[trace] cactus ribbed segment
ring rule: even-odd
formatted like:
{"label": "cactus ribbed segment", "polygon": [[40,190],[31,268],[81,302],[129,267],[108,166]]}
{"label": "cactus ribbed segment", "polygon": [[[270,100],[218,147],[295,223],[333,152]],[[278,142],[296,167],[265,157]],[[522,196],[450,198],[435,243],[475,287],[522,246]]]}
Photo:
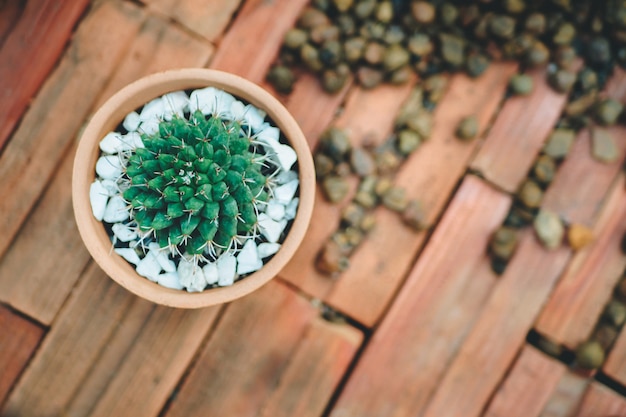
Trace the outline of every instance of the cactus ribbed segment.
{"label": "cactus ribbed segment", "polygon": [[137,148],[130,152],[124,170],[129,187],[123,192],[123,198],[127,201],[131,216],[144,235],[153,235],[160,246],[181,254],[200,255],[204,252],[211,253],[220,248],[227,250],[234,247],[237,236],[255,236],[257,224],[258,205],[267,202],[272,180],[264,172],[265,155],[257,152],[250,128],[235,121],[223,120],[218,117],[205,117],[201,111],[195,111],[188,119],[176,115],[169,121],[160,121],[158,133],[150,135],[142,134],[143,148]]}

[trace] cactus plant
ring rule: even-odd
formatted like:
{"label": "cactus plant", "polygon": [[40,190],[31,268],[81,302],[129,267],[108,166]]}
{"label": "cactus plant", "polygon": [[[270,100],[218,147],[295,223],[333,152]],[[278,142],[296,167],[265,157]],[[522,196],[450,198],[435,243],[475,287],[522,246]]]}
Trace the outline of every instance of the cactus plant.
{"label": "cactus plant", "polygon": [[184,116],[175,115],[169,121],[163,120],[159,123],[158,132],[151,134],[142,133],[141,138],[144,145],[127,152],[124,168],[124,190],[122,196],[127,203],[130,216],[137,224],[140,234],[154,238],[161,248],[168,248],[173,254],[199,256],[205,252],[215,255],[217,249],[230,250],[236,248],[238,242],[257,235],[257,220],[260,205],[266,203],[272,190],[272,175],[271,162],[255,142],[251,128],[236,121],[224,120],[216,116],[207,117],[197,109],[187,120]]}

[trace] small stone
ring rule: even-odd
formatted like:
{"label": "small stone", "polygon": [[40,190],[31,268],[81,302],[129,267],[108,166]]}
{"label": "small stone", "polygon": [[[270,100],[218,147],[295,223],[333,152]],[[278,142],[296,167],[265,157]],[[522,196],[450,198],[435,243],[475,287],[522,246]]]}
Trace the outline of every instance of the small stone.
{"label": "small stone", "polygon": [[137,130],[141,122],[139,115],[137,112],[133,111],[126,116],[122,124],[123,127],[129,132],[133,132]]}
{"label": "small stone", "polygon": [[120,223],[115,223],[112,227],[113,235],[119,240],[123,242],[128,242],[137,238],[137,235],[136,231],[132,229],[128,226],[124,224]]}
{"label": "small stone", "polygon": [[519,201],[526,207],[530,209],[535,209],[540,207],[542,200],[543,196],[543,192],[536,182],[531,180],[527,180],[522,183],[517,194]]}
{"label": "small stone", "polygon": [[168,272],[158,275],[157,280],[158,284],[167,288],[178,290],[182,290],[184,288],[182,284],[180,284],[179,277],[176,272]]}
{"label": "small stone", "polygon": [[614,99],[606,99],[601,102],[597,107],[595,112],[596,118],[598,122],[604,125],[612,125],[616,123],[623,109],[623,105],[618,101]]}
{"label": "small stone", "polygon": [[458,138],[464,140],[470,140],[476,137],[478,133],[479,127],[477,118],[473,114],[462,119],[458,125],[455,133]]}
{"label": "small stone", "polygon": [[274,200],[270,200],[266,207],[265,212],[269,217],[276,221],[282,220],[285,215],[285,206],[282,204]]}
{"label": "small stone", "polygon": [[347,81],[347,76],[341,75],[335,70],[325,70],[322,75],[322,84],[324,91],[333,94],[341,90],[345,85]]}
{"label": "small stone", "polygon": [[335,174],[340,177],[344,178],[348,177],[351,173],[351,168],[349,163],[347,162],[342,162],[337,165],[335,169]]}
{"label": "small stone", "polygon": [[340,30],[342,35],[347,36],[351,36],[355,35],[356,31],[356,22],[353,16],[346,13],[342,13],[337,16],[336,21],[337,25]]}
{"label": "small stone", "polygon": [[570,117],[577,117],[581,116],[587,112],[595,103],[597,98],[595,90],[568,103],[565,109],[565,114]]}
{"label": "small stone", "polygon": [[586,92],[598,89],[598,77],[597,73],[593,70],[589,68],[584,68],[579,72],[578,77],[582,90]]}
{"label": "small stone", "polygon": [[574,69],[574,64],[578,56],[576,51],[573,47],[569,46],[564,46],[559,48],[558,48],[555,54],[554,60],[558,67],[565,70],[570,70]]}
{"label": "small stone", "polygon": [[175,116],[184,116],[184,114],[189,108],[189,98],[184,91],[177,91],[169,93],[162,95],[162,100],[164,108],[164,119],[169,121]]}
{"label": "small stone", "polygon": [[237,257],[237,274],[240,275],[248,274],[257,271],[263,267],[263,263],[257,252],[257,245],[253,239],[248,239],[242,248]]}
{"label": "small stone", "polygon": [[370,153],[362,148],[353,148],[350,157],[350,162],[352,169],[357,175],[362,177],[370,175],[374,173],[376,169],[376,164],[374,159]]}
{"label": "small stone", "polygon": [[292,201],[294,197],[299,185],[299,179],[295,179],[285,184],[280,186],[279,186],[274,189],[274,197],[277,202],[285,205]]}
{"label": "small stone", "polygon": [[538,35],[545,33],[546,24],[546,20],[544,14],[538,13],[532,13],[526,18],[525,25],[526,30],[531,33]]}
{"label": "small stone", "polygon": [[592,130],[591,145],[593,157],[597,160],[604,163],[611,163],[616,161],[619,157],[620,153],[613,137],[605,128],[595,127]]}
{"label": "small stone", "polygon": [[554,130],[549,137],[542,151],[547,155],[558,160],[564,158],[569,152],[575,138],[575,132],[570,129],[560,128]]}
{"label": "small stone", "polygon": [[530,94],[533,90],[534,86],[533,78],[526,74],[517,74],[512,76],[509,82],[509,87],[511,92],[516,95],[521,95],[525,96]]}
{"label": "small stone", "polygon": [[98,221],[102,221],[105,213],[109,196],[108,190],[104,187],[100,181],[96,180],[91,184],[89,194],[90,201],[93,215]]}
{"label": "small stone", "polygon": [[576,34],[576,30],[574,26],[570,23],[567,22],[560,25],[552,40],[557,45],[567,45],[571,44]]}
{"label": "small stone", "polygon": [[401,161],[397,154],[393,150],[389,149],[384,149],[375,155],[376,166],[379,173],[383,174],[390,174],[394,172],[399,168]]}
{"label": "small stone", "polygon": [[387,24],[392,21],[394,15],[393,10],[393,6],[391,1],[384,1],[379,3],[376,9],[375,16],[378,21],[382,23]]}
{"label": "small stone", "polygon": [[144,122],[162,121],[165,117],[166,110],[164,101],[160,98],[156,98],[145,104],[142,109],[140,113],[140,121]]}
{"label": "small stone", "polygon": [[568,231],[568,241],[571,248],[575,251],[579,250],[584,247],[590,243],[594,240],[594,235],[592,230],[586,226],[581,224],[575,223],[569,226]]}
{"label": "small stone", "polygon": [[116,132],[110,132],[99,142],[99,146],[103,153],[114,154],[127,149],[133,149],[130,147],[126,147],[122,141],[122,135]]}
{"label": "small stone", "polygon": [[557,92],[566,93],[570,91],[576,81],[576,73],[572,72],[562,69],[560,69],[555,72],[549,76],[549,80],[550,84]]}
{"label": "small stone", "polygon": [[405,210],[408,204],[406,199],[405,190],[402,188],[396,187],[392,187],[383,194],[382,199],[383,204],[388,208],[394,211],[401,212]]}
{"label": "small stone", "polygon": [[509,16],[505,15],[495,15],[489,22],[489,29],[492,34],[501,39],[510,39],[514,36],[515,32],[515,19]]}
{"label": "small stone", "polygon": [[323,68],[323,64],[320,59],[318,50],[310,44],[306,43],[300,50],[300,57],[303,62],[310,70],[314,72],[320,72]]}
{"label": "small stone", "polygon": [[607,38],[601,37],[594,37],[589,43],[587,50],[587,58],[591,63],[596,64],[602,65],[606,64],[610,62],[612,58],[611,47],[610,43]]}
{"label": "small stone", "polygon": [[600,344],[604,351],[608,351],[612,346],[617,338],[619,333],[617,329],[613,326],[601,323],[596,329],[593,334],[592,338]]}
{"label": "small stone", "polygon": [[279,240],[281,235],[287,224],[287,220],[284,219],[277,222],[273,220],[265,213],[261,213],[258,218],[258,224],[262,235],[270,242],[275,243]]}
{"label": "small stone", "polygon": [[454,24],[457,19],[459,15],[459,9],[454,5],[450,3],[445,3],[441,5],[440,12],[440,18],[442,23],[446,26],[450,26],[454,25]]}
{"label": "small stone", "polygon": [[129,212],[127,206],[127,204],[122,197],[118,195],[113,197],[108,201],[103,217],[103,221],[110,223],[118,223],[126,221],[129,217]]}
{"label": "small stone", "polygon": [[403,28],[397,25],[392,25],[388,27],[385,33],[384,42],[389,45],[403,43],[407,35],[403,29]]}
{"label": "small stone", "polygon": [[257,247],[257,253],[259,258],[262,259],[266,258],[277,253],[281,246],[279,243],[260,243]]}
{"label": "small stone", "polygon": [[354,0],[333,0],[333,3],[339,12],[345,12],[351,8],[353,4]]}
{"label": "small stone", "polygon": [[406,65],[394,71],[393,71],[389,77],[389,82],[395,85],[399,85],[407,83],[411,78],[413,74],[413,70],[411,69],[409,65]]}
{"label": "small stone", "polygon": [[296,28],[291,28],[285,35],[284,40],[284,44],[287,48],[294,49],[298,49],[306,43],[308,39],[308,35],[306,31]]}
{"label": "small stone", "polygon": [[334,127],[331,127],[324,132],[321,136],[320,143],[320,149],[337,163],[343,162],[346,154],[350,151],[351,147],[350,141],[345,131]]}
{"label": "small stone", "polygon": [[601,345],[596,341],[587,341],[580,345],[576,350],[576,362],[579,367],[586,369],[596,369],[600,367],[604,363],[605,357],[605,353]]}
{"label": "small stone", "polygon": [[283,185],[291,182],[295,180],[299,179],[298,173],[292,170],[286,171],[282,170],[275,178],[275,183],[279,185]]}
{"label": "small stone", "polygon": [[357,18],[361,20],[367,19],[374,11],[377,3],[376,0],[361,0],[357,2],[354,8],[354,13]]}
{"label": "small stone", "polygon": [[398,149],[402,154],[406,156],[410,154],[419,147],[421,143],[421,136],[412,130],[408,129],[404,129],[398,133]]}
{"label": "small stone", "polygon": [[532,171],[534,177],[539,183],[544,184],[549,184],[553,179],[556,172],[556,165],[554,160],[550,156],[546,155],[541,155],[536,161]]}
{"label": "small stone", "polygon": [[370,211],[370,212],[365,213],[359,225],[360,231],[361,229],[364,233],[368,233],[373,230],[376,224],[376,217],[374,213]]}
{"label": "small stone", "polygon": [[416,1],[411,4],[411,9],[412,15],[417,22],[421,24],[428,24],[433,22],[435,18],[436,12],[435,7],[427,1]]}
{"label": "small stone", "polygon": [[141,260],[135,250],[131,248],[115,248],[114,251],[123,258],[130,263],[134,265],[138,265]]}
{"label": "small stone", "polygon": [[408,49],[410,52],[412,54],[419,57],[424,57],[431,54],[434,50],[434,46],[429,36],[425,34],[419,33],[413,35],[409,38],[408,45]]}
{"label": "small stone", "polygon": [[153,252],[148,252],[144,258],[137,264],[136,270],[137,274],[147,278],[153,282],[157,282],[159,273],[161,272],[161,268]]}
{"label": "small stone", "polygon": [[341,212],[341,220],[350,226],[357,227],[359,226],[365,214],[363,207],[355,203],[351,203],[345,206]]}
{"label": "small stone", "polygon": [[535,231],[539,239],[546,248],[551,249],[555,249],[560,246],[563,239],[564,231],[563,225],[559,217],[555,214],[546,210],[540,210],[533,223]]}
{"label": "small stone", "polygon": [[537,347],[549,355],[555,357],[559,357],[563,352],[562,346],[551,340],[545,337],[540,337],[537,343]]}
{"label": "small stone", "polygon": [[299,203],[299,198],[295,197],[291,202],[286,205],[285,210],[285,219],[287,220],[291,220],[295,218],[296,216],[297,210]]}
{"label": "small stone", "polygon": [[525,58],[526,63],[532,67],[537,67],[546,64],[550,56],[550,52],[546,46],[541,41],[535,41],[526,53]]}
{"label": "small stone", "polygon": [[225,253],[217,258],[216,265],[217,269],[219,278],[217,282],[218,286],[229,286],[233,284],[236,276],[236,259],[231,253]]}
{"label": "small stone", "polygon": [[328,240],[325,244],[317,258],[316,263],[317,269],[324,273],[331,274],[336,274],[347,269],[349,265],[349,261],[341,247],[334,240]]}
{"label": "small stone", "polygon": [[378,42],[374,41],[368,43],[365,48],[363,56],[366,62],[372,65],[377,65],[382,63],[384,59],[386,51],[385,46]]}
{"label": "small stone", "polygon": [[323,180],[322,185],[323,190],[325,195],[331,203],[337,203],[343,200],[347,194],[349,190],[349,186],[346,180],[343,178],[335,176],[328,176]]}
{"label": "small stone", "polygon": [[317,26],[328,25],[330,22],[327,16],[321,11],[312,7],[306,7],[299,17],[297,24],[300,28],[307,29],[311,29]]}
{"label": "small stone", "polygon": [[295,77],[291,69],[285,66],[281,65],[274,65],[270,70],[267,75],[267,79],[274,87],[277,91],[284,94],[288,94],[292,91],[294,82],[295,82]]}
{"label": "small stone", "polygon": [[422,111],[407,120],[407,127],[415,132],[419,135],[422,140],[427,140],[431,135],[433,123],[433,118],[431,113],[424,111]]}
{"label": "small stone", "polygon": [[426,214],[420,201],[412,199],[408,202],[402,213],[402,218],[403,222],[412,228],[416,230],[423,230],[427,227],[426,220]]}
{"label": "small stone", "polygon": [[314,162],[316,174],[317,179],[322,178],[330,174],[334,170],[335,166],[333,160],[328,156],[322,153],[317,153],[314,157]]}
{"label": "small stone", "polygon": [[187,289],[188,292],[199,292],[203,291],[207,284],[201,267],[197,263],[183,259],[180,260],[177,271],[180,284]]}
{"label": "small stone", "polygon": [[123,171],[122,165],[120,159],[119,155],[103,155],[97,160],[95,169],[98,176],[99,176],[103,179],[107,179],[116,180],[122,175]]}
{"label": "small stone", "polygon": [[330,40],[325,42],[324,42],[319,51],[319,57],[321,61],[324,65],[328,67],[333,68],[342,60],[343,53],[342,49],[342,45],[336,40]]}
{"label": "small stone", "polygon": [[484,55],[480,54],[472,54],[468,56],[466,63],[466,69],[468,74],[472,77],[476,78],[483,74],[488,67],[490,62],[488,58]]}
{"label": "small stone", "polygon": [[526,7],[525,1],[521,0],[505,0],[503,5],[505,10],[509,13],[514,14],[518,14],[524,11]]}
{"label": "small stone", "polygon": [[458,68],[462,66],[465,60],[465,40],[454,35],[443,33],[439,34],[440,46],[440,50],[443,60],[453,67]]}
{"label": "small stone", "polygon": [[518,244],[517,234],[515,230],[509,227],[501,227],[495,231],[490,240],[490,249],[492,254],[497,257],[508,261],[512,256]]}
{"label": "small stone", "polygon": [[390,178],[384,177],[377,179],[374,189],[374,193],[375,192],[377,196],[382,197],[386,192],[392,188],[393,184],[393,183]]}
{"label": "small stone", "polygon": [[396,70],[408,64],[410,58],[409,54],[406,49],[396,43],[387,48],[384,53],[383,60],[383,67],[387,72],[391,72]]}
{"label": "small stone", "polygon": [[208,285],[214,285],[218,283],[219,279],[219,274],[216,263],[212,262],[210,262],[203,266],[202,270],[206,281]]}
{"label": "small stone", "polygon": [[348,63],[354,63],[358,61],[363,55],[366,43],[364,39],[360,37],[355,37],[349,39],[344,42],[344,54],[345,58]]}
{"label": "small stone", "polygon": [[490,261],[491,270],[497,275],[501,275],[505,272],[508,262],[505,260],[497,257],[493,257]]}
{"label": "small stone", "polygon": [[530,220],[526,220],[524,216],[520,216],[519,207],[513,207],[509,212],[506,218],[505,217],[504,225],[510,227],[519,229],[527,225],[529,221],[532,221],[532,215]]}
{"label": "small stone", "polygon": [[621,328],[626,321],[626,305],[620,302],[615,300],[611,300],[607,305],[604,310],[603,314],[603,318],[608,322],[617,328]]}

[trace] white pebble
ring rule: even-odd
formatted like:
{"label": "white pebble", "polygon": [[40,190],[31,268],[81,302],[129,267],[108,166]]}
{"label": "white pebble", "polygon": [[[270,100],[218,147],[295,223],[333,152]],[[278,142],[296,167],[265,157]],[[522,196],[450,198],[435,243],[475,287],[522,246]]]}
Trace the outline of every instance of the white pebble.
{"label": "white pebble", "polygon": [[276,127],[270,125],[266,123],[264,123],[260,130],[257,134],[257,139],[264,142],[269,144],[273,142],[279,143],[280,134],[280,130]]}
{"label": "white pebble", "polygon": [[299,180],[295,179],[291,181],[274,189],[274,195],[276,200],[281,203],[287,205],[292,201],[297,190],[299,185]]}
{"label": "white pebble", "polygon": [[157,282],[159,273],[161,272],[161,268],[156,258],[152,252],[148,252],[144,258],[137,264],[136,271],[139,275],[143,276],[154,282]]}
{"label": "white pebble", "polygon": [[155,120],[158,121],[163,120],[166,112],[166,107],[164,101],[160,98],[156,98],[145,104],[141,111],[140,116],[140,120],[143,122],[147,122]]}
{"label": "white pebble", "polygon": [[253,132],[257,132],[261,127],[263,123],[266,113],[252,105],[249,104],[245,106],[244,116],[244,120],[246,124],[252,128]]}
{"label": "white pebble", "polygon": [[131,264],[136,265],[140,262],[140,259],[135,250],[131,248],[117,248],[116,247],[115,252],[122,257]]}
{"label": "white pebble", "polygon": [[190,112],[194,112],[199,109],[204,115],[214,114],[215,108],[217,101],[217,89],[213,87],[206,87],[208,88],[198,89],[193,91],[190,96],[189,105]]}
{"label": "white pebble", "polygon": [[139,129],[142,132],[148,135],[151,135],[156,133],[159,132],[159,121],[155,119],[151,119],[153,120],[146,121],[141,123]]}
{"label": "white pebble", "polygon": [[184,91],[178,91],[169,93],[162,96],[163,103],[165,108],[164,116],[165,120],[171,120],[174,115],[183,116],[185,111],[189,108],[189,99]]}
{"label": "white pebble", "polygon": [[201,267],[194,262],[181,259],[177,269],[180,283],[190,292],[198,292],[203,291],[207,284]]}
{"label": "white pebble", "polygon": [[287,220],[291,220],[295,218],[297,210],[299,203],[299,199],[300,198],[296,197],[288,204],[287,205],[285,211],[285,217]]}
{"label": "white pebble", "polygon": [[280,249],[281,245],[282,244],[276,243],[260,243],[257,248],[257,251],[259,258],[263,259],[274,254]]}
{"label": "white pebble", "polygon": [[219,279],[218,270],[216,264],[212,262],[207,263],[203,268],[203,272],[205,277],[205,279],[209,285],[213,285],[217,283]]}
{"label": "white pebble", "polygon": [[257,251],[257,246],[253,238],[246,241],[237,258],[237,273],[241,275],[250,273],[258,270],[263,267],[263,262],[259,257]]}
{"label": "white pebble", "polygon": [[285,206],[277,201],[273,199],[269,201],[266,207],[265,213],[271,218],[276,221],[282,220],[285,215]]}
{"label": "white pebble", "polygon": [[217,90],[217,99],[216,106],[214,114],[219,116],[222,118],[232,120],[232,116],[231,109],[232,105],[236,100],[234,96],[222,90]]}
{"label": "white pebble", "polygon": [[112,227],[113,234],[122,242],[128,242],[137,238],[137,234],[135,230],[132,229],[128,226],[122,223],[115,223]]}
{"label": "white pebble", "polygon": [[233,120],[240,121],[246,120],[245,119],[245,113],[246,109],[244,104],[241,102],[237,100],[236,100],[231,104],[230,111]]}
{"label": "white pebble", "polygon": [[283,231],[287,224],[287,220],[282,220],[278,222],[272,220],[269,216],[264,213],[261,213],[258,218],[259,225],[262,235],[266,237],[269,242],[276,243],[279,239]]}
{"label": "white pebble", "polygon": [[280,185],[286,184],[286,183],[290,182],[295,179],[298,179],[298,175],[296,171],[290,170],[284,171],[283,169],[276,177],[276,183]]}
{"label": "white pebble", "polygon": [[117,180],[122,174],[123,170],[120,159],[118,155],[104,155],[99,158],[96,163],[96,172],[101,178],[106,179]]}
{"label": "white pebble", "polygon": [[122,145],[121,133],[114,132],[110,132],[105,135],[103,139],[99,142],[99,146],[103,153],[114,154],[120,152]]}
{"label": "white pebble", "polygon": [[160,248],[159,244],[155,242],[151,242],[148,247],[150,251],[154,252],[155,255],[162,269],[166,272],[176,272],[176,266],[174,262],[168,258],[168,250]]}
{"label": "white pebble", "polygon": [[108,196],[111,197],[115,195],[119,194],[120,190],[118,185],[116,181],[112,180],[106,179],[101,181],[102,186],[103,186],[106,191]]}
{"label": "white pebble", "polygon": [[141,122],[139,114],[137,112],[133,111],[126,116],[122,124],[122,125],[128,132],[132,132],[136,131],[139,126],[140,122]]}
{"label": "white pebble", "polygon": [[217,259],[216,264],[218,272],[218,286],[228,286],[233,285],[236,274],[236,258],[232,254],[228,253],[224,253]]}
{"label": "white pebble", "polygon": [[[145,148],[145,145],[144,145],[140,135],[138,132],[130,132],[122,138],[122,140],[126,146],[130,149],[141,148]],[[157,126],[157,131],[158,129],[158,124]]]}
{"label": "white pebble", "polygon": [[125,221],[129,218],[129,213],[127,208],[127,204],[120,195],[118,195],[111,198],[107,204],[104,214],[103,219],[105,222],[112,223],[117,223]]}
{"label": "white pebble", "polygon": [[158,275],[157,279],[157,283],[165,287],[178,290],[182,290],[184,288],[181,284],[177,273],[175,272],[169,272],[162,274]]}
{"label": "white pebble", "polygon": [[90,187],[89,196],[91,204],[92,212],[94,216],[98,221],[102,220],[106,209],[108,198],[108,190],[104,187],[100,181],[97,180],[92,183]]}

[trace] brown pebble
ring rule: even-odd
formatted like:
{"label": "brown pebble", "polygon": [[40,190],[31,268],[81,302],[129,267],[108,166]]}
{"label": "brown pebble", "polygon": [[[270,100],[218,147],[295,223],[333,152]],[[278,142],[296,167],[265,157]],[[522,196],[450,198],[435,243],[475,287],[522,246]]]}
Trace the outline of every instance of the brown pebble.
{"label": "brown pebble", "polygon": [[350,163],[353,171],[359,176],[363,177],[368,176],[374,173],[376,169],[376,163],[374,159],[370,153],[364,149],[354,147],[350,155]]}
{"label": "brown pebble", "polygon": [[592,338],[599,343],[604,350],[607,351],[612,347],[619,333],[617,329],[609,324],[601,323],[594,331]]}
{"label": "brown pebble", "polygon": [[287,32],[284,38],[284,43],[287,48],[294,49],[298,49],[306,43],[308,39],[308,35],[306,31],[297,28],[293,28]]}
{"label": "brown pebble", "polygon": [[395,44],[387,48],[384,53],[383,60],[383,66],[386,71],[389,72],[396,70],[401,67],[406,66],[409,62],[409,53],[401,45]]}
{"label": "brown pebble", "polygon": [[365,233],[368,233],[373,230],[376,224],[376,218],[373,212],[369,212],[365,213],[359,226],[361,230]]}
{"label": "brown pebble", "polygon": [[361,86],[362,86],[366,89],[370,89],[375,87],[380,84],[383,80],[384,75],[382,71],[373,68],[362,66],[357,71],[357,78]]}
{"label": "brown pebble", "polygon": [[349,190],[349,186],[347,182],[344,178],[336,176],[328,176],[323,180],[322,184],[322,188],[326,197],[329,201],[333,203],[337,203],[343,200],[347,194]]}
{"label": "brown pebble", "polygon": [[588,227],[582,224],[574,223],[569,226],[567,234],[569,246],[575,251],[579,250],[586,246],[594,240],[594,235],[592,230]]}
{"label": "brown pebble", "polygon": [[354,13],[357,18],[363,20],[367,19],[375,10],[377,4],[377,0],[361,0],[357,2],[354,8]]}
{"label": "brown pebble", "polygon": [[335,70],[328,69],[323,72],[322,77],[322,83],[323,89],[327,92],[332,94],[336,93],[342,89],[346,83],[347,79],[347,76],[341,75]]}
{"label": "brown pebble", "polygon": [[327,274],[335,274],[346,270],[349,266],[349,261],[344,252],[338,244],[332,240],[328,240],[325,244],[319,254],[316,263],[317,270]]}
{"label": "brown pebble", "polygon": [[351,8],[353,4],[354,0],[333,0],[333,3],[339,12],[345,12]]}
{"label": "brown pebble", "polygon": [[322,70],[324,66],[320,59],[318,50],[310,44],[305,43],[300,50],[300,58],[309,69],[314,72],[318,72]]}
{"label": "brown pebble", "polygon": [[572,70],[577,57],[578,56],[574,48],[570,46],[564,46],[559,48],[558,48],[555,54],[554,59],[555,63],[557,64],[559,68],[567,70]]}
{"label": "brown pebble", "polygon": [[333,126],[325,130],[320,137],[320,149],[330,157],[337,163],[343,162],[345,156],[347,155],[351,148],[351,144],[347,133],[343,130]]}
{"label": "brown pebble", "polygon": [[437,103],[443,96],[447,88],[448,82],[448,77],[442,74],[437,74],[429,77],[424,81],[424,91],[428,93],[428,99],[433,103]]}
{"label": "brown pebble", "polygon": [[595,112],[596,118],[598,122],[604,125],[612,125],[616,123],[619,117],[623,110],[623,105],[618,101],[614,99],[609,98],[602,101],[597,107]]}
{"label": "brown pebble", "polygon": [[603,312],[603,318],[609,323],[619,328],[623,326],[626,321],[626,305],[620,302],[615,300],[611,300],[606,306]]}
{"label": "brown pebble", "polygon": [[558,160],[564,158],[569,152],[575,138],[575,133],[572,129],[558,128],[551,133],[543,149],[544,153],[553,158]]}
{"label": "brown pebble", "polygon": [[347,162],[342,162],[338,164],[337,164],[335,168],[335,172],[337,176],[344,178],[349,176],[352,172],[350,164]]}
{"label": "brown pebble", "polygon": [[292,91],[295,77],[291,69],[285,66],[281,65],[276,65],[271,68],[267,75],[267,79],[274,87],[277,91],[284,94],[288,94]]}
{"label": "brown pebble", "polygon": [[465,61],[465,41],[464,39],[454,35],[443,33],[439,34],[441,56],[443,60],[452,66],[457,68],[462,66]]}
{"label": "brown pebble", "polygon": [[458,138],[464,140],[470,140],[475,138],[478,133],[479,127],[477,118],[473,114],[462,119],[457,126],[455,133]]}
{"label": "brown pebble", "polygon": [[426,214],[424,210],[423,206],[420,201],[413,199],[408,202],[405,208],[402,213],[402,218],[403,222],[412,228],[416,230],[423,230],[427,227],[426,220]]}
{"label": "brown pebble", "polygon": [[389,78],[389,82],[395,85],[399,85],[407,83],[411,78],[413,74],[413,71],[408,64],[404,66],[399,68],[392,72]]}
{"label": "brown pebble", "polygon": [[601,345],[596,341],[587,341],[580,345],[576,350],[576,362],[579,367],[586,369],[596,369],[600,367],[604,362],[605,358],[605,353]]}
{"label": "brown pebble", "polygon": [[604,163],[612,163],[618,160],[620,156],[620,152],[613,137],[607,129],[596,126],[592,128],[591,145],[592,156],[598,161]]}
{"label": "brown pebble", "polygon": [[386,52],[385,46],[380,43],[376,42],[369,42],[365,48],[364,55],[363,55],[366,62],[373,65],[377,65],[383,62],[384,57]]}
{"label": "brown pebble", "polygon": [[560,25],[552,39],[555,45],[569,45],[573,40],[576,33],[576,28],[570,23],[566,22]]}
{"label": "brown pebble", "polygon": [[335,165],[332,159],[328,156],[322,153],[317,152],[314,157],[314,162],[316,173],[316,178],[322,178],[330,174],[334,169]]}
{"label": "brown pebble", "polygon": [[509,16],[505,15],[496,15],[490,20],[489,25],[489,29],[492,34],[499,38],[504,39],[511,39],[515,32],[515,19]]}
{"label": "brown pebble", "polygon": [[526,207],[532,209],[540,208],[543,197],[543,192],[536,182],[527,179],[527,180],[523,182],[517,194],[519,201]]}
{"label": "brown pebble", "polygon": [[551,85],[557,92],[566,93],[570,91],[574,84],[577,78],[575,73],[562,69],[560,69],[550,75],[548,79]]}
{"label": "brown pebble", "polygon": [[391,210],[395,211],[400,212],[404,211],[407,206],[407,202],[404,188],[396,187],[391,187],[384,193],[382,197],[382,201],[383,205]]}
{"label": "brown pebble", "polygon": [[546,24],[546,20],[544,14],[538,13],[532,13],[526,18],[525,25],[525,29],[529,32],[538,35],[545,33]]}
{"label": "brown pebble", "polygon": [[526,53],[525,60],[528,65],[532,67],[542,66],[542,65],[546,64],[550,56],[550,53],[547,47],[541,41],[535,41]]}
{"label": "brown pebble", "polygon": [[428,24],[433,22],[435,18],[436,11],[433,5],[426,1],[416,1],[411,4],[411,9],[412,15],[417,22],[421,24]]}
{"label": "brown pebble", "polygon": [[546,185],[550,183],[553,179],[557,168],[554,159],[547,155],[541,155],[536,161],[532,171],[535,179],[540,183]]}
{"label": "brown pebble", "polygon": [[311,29],[317,26],[326,25],[330,24],[328,17],[321,11],[312,7],[307,7],[301,14],[298,20],[297,24],[300,28],[307,29]]}
{"label": "brown pebble", "polygon": [[376,9],[375,13],[375,17],[379,22],[387,24],[393,20],[394,14],[393,6],[391,1],[384,1],[379,3]]}
{"label": "brown pebble", "polygon": [[415,116],[407,120],[407,127],[415,132],[419,135],[422,140],[427,140],[431,135],[432,130],[433,120],[432,114],[426,111],[422,111],[414,115]]}
{"label": "brown pebble", "polygon": [[584,114],[593,106],[596,101],[597,97],[597,93],[594,91],[592,91],[568,103],[564,111],[567,116],[572,117],[576,117],[580,116]]}
{"label": "brown pebble", "polygon": [[421,145],[421,139],[420,135],[413,131],[409,129],[404,129],[398,133],[398,149],[402,154],[406,156],[410,154]]}
{"label": "brown pebble", "polygon": [[418,57],[423,57],[431,54],[434,48],[434,46],[429,36],[425,34],[420,33],[412,35],[409,39],[408,44],[408,48],[409,52]]}
{"label": "brown pebble", "polygon": [[356,37],[348,39],[344,43],[344,55],[347,62],[352,63],[357,62],[363,56],[363,52],[365,48],[366,43],[364,39],[360,37]]}
{"label": "brown pebble", "polygon": [[400,165],[401,161],[397,154],[393,150],[389,149],[384,149],[376,152],[375,157],[376,167],[379,173],[383,174],[389,174],[393,173],[397,170]]}
{"label": "brown pebble", "polygon": [[377,180],[374,190],[374,191],[377,196],[382,197],[386,192],[390,190],[393,185],[393,183],[390,178],[384,177],[382,177]]}
{"label": "brown pebble", "polygon": [[517,234],[514,228],[503,226],[496,230],[491,237],[490,242],[490,252],[497,257],[508,261],[512,256],[518,244]]}

